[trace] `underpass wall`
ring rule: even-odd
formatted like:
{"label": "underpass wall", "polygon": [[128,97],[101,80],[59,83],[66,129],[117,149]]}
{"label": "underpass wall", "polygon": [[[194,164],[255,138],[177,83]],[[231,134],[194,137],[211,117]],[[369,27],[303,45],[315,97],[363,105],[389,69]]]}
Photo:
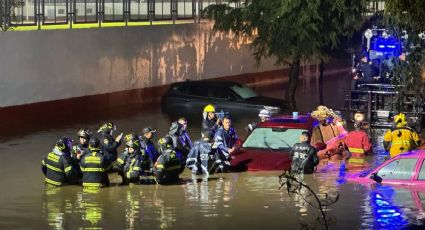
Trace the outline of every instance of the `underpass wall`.
{"label": "underpass wall", "polygon": [[212,23],[204,22],[199,24],[190,24],[132,27],[123,27],[92,29],[10,32],[0,33],[0,113],[6,108],[30,104],[43,106],[43,103],[60,102],[79,104],[100,101],[105,106],[111,106],[143,102],[151,100],[151,96],[161,91],[158,87],[186,79],[197,80],[277,70],[273,60],[266,60],[258,67],[248,47],[249,41],[240,40],[230,35],[212,33]]}

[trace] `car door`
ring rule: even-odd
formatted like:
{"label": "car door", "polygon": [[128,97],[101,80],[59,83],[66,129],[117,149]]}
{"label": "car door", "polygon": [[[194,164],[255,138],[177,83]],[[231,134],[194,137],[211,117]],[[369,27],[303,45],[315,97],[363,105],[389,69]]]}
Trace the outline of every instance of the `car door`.
{"label": "car door", "polygon": [[388,184],[403,185],[414,185],[415,181],[413,180],[416,175],[416,168],[418,163],[418,158],[396,158],[386,164],[382,167],[376,172],[378,176],[382,178],[382,183]]}
{"label": "car door", "polygon": [[219,112],[222,110],[229,113],[233,115],[239,112],[244,109],[242,108],[240,104],[236,95],[230,91],[230,89],[226,86],[210,86],[210,97],[212,101],[216,106],[216,110]]}
{"label": "car door", "polygon": [[203,84],[193,84],[188,87],[187,93],[187,97],[185,98],[184,107],[187,112],[193,115],[198,115],[202,114],[203,108],[208,104],[210,104],[214,101],[209,98],[209,88],[207,85]]}

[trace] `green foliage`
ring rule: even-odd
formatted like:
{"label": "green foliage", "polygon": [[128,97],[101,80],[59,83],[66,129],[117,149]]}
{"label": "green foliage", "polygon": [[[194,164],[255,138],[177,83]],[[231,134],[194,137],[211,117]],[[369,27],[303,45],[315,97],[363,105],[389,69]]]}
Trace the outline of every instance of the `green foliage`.
{"label": "green foliage", "polygon": [[206,17],[215,20],[214,30],[219,31],[231,31],[240,36],[245,36],[252,39],[251,48],[258,64],[264,58],[274,57],[277,65],[288,64],[292,67],[287,93],[287,99],[291,99],[290,103],[294,104],[293,98],[299,73],[299,66],[300,60],[311,60],[318,59],[322,60],[328,57],[330,51],[337,49],[342,37],[351,35],[362,22],[361,14],[365,8],[366,0],[245,0],[241,8],[233,8],[227,5],[211,5],[205,11]]}
{"label": "green foliage", "polygon": [[419,33],[425,30],[425,1],[421,0],[387,0],[385,3],[385,10],[387,14],[395,18],[394,22],[399,24],[403,28],[412,32]]}
{"label": "green foliage", "polygon": [[[425,96],[424,82],[422,78],[425,70],[424,68],[425,64],[425,41],[419,37],[420,33],[425,31],[425,22],[423,19],[425,16],[425,1],[421,0],[387,0],[386,3],[385,16],[388,27],[393,28],[396,33],[402,30],[406,30],[408,34],[408,40],[405,49],[409,54],[407,57],[407,62],[397,66],[395,70],[395,83],[404,86],[397,89],[399,90],[401,96],[406,95],[413,94],[419,97],[423,100]],[[405,97],[401,97],[401,102],[406,100]]]}
{"label": "green foliage", "polygon": [[22,0],[0,0],[0,31],[6,31],[12,29],[9,26],[10,19],[16,17],[14,9],[18,7],[23,7],[26,3]]}
{"label": "green foliage", "polygon": [[273,56],[277,59],[277,64],[283,64],[295,57],[299,57],[305,59],[311,59],[315,57],[323,57],[327,56],[329,50],[338,48],[339,42],[342,36],[350,36],[362,23],[361,17],[365,4],[365,0],[250,0],[246,0],[242,8],[233,8],[227,5],[215,5],[209,6],[206,10],[206,18],[215,19],[215,24],[214,28],[219,31],[231,31],[238,35],[247,36],[253,38],[252,48],[257,61],[261,61],[261,59]]}

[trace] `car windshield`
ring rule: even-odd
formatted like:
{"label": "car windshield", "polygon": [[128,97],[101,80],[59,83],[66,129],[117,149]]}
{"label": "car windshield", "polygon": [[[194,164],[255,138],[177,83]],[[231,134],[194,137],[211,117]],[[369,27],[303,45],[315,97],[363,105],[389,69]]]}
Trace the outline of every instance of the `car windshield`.
{"label": "car windshield", "polygon": [[248,87],[243,85],[235,85],[230,87],[233,91],[243,99],[247,99],[260,96],[255,92],[255,91]]}
{"label": "car windshield", "polygon": [[255,148],[277,150],[291,150],[293,145],[299,142],[299,138],[302,132],[308,130],[302,129],[275,128],[260,128],[255,129],[247,138],[242,147],[247,148]]}

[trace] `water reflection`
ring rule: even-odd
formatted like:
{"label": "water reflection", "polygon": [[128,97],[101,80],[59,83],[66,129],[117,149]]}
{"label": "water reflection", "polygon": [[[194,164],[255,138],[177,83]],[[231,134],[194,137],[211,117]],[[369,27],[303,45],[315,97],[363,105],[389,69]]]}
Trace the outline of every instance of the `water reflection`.
{"label": "water reflection", "polygon": [[193,176],[185,185],[185,197],[187,202],[189,202],[189,206],[195,209],[199,210],[203,217],[209,218],[223,216],[227,217],[232,216],[224,210],[230,207],[229,202],[233,201],[234,195],[234,187],[237,181],[237,177],[233,174],[227,174],[229,175],[221,176],[223,175],[218,176],[216,175],[208,178],[206,177],[201,177]]}
{"label": "water reflection", "polygon": [[92,188],[84,188],[78,195],[79,213],[80,211],[83,223],[82,229],[102,229],[101,222],[103,218],[103,209],[101,205],[102,201],[99,196],[101,191],[100,189]]}
{"label": "water reflection", "polygon": [[62,193],[60,188],[52,187],[50,187],[45,189],[44,199],[43,206],[43,212],[46,216],[47,221],[50,228],[55,229],[62,229],[65,227],[64,220],[65,209],[67,200],[65,198]]}

